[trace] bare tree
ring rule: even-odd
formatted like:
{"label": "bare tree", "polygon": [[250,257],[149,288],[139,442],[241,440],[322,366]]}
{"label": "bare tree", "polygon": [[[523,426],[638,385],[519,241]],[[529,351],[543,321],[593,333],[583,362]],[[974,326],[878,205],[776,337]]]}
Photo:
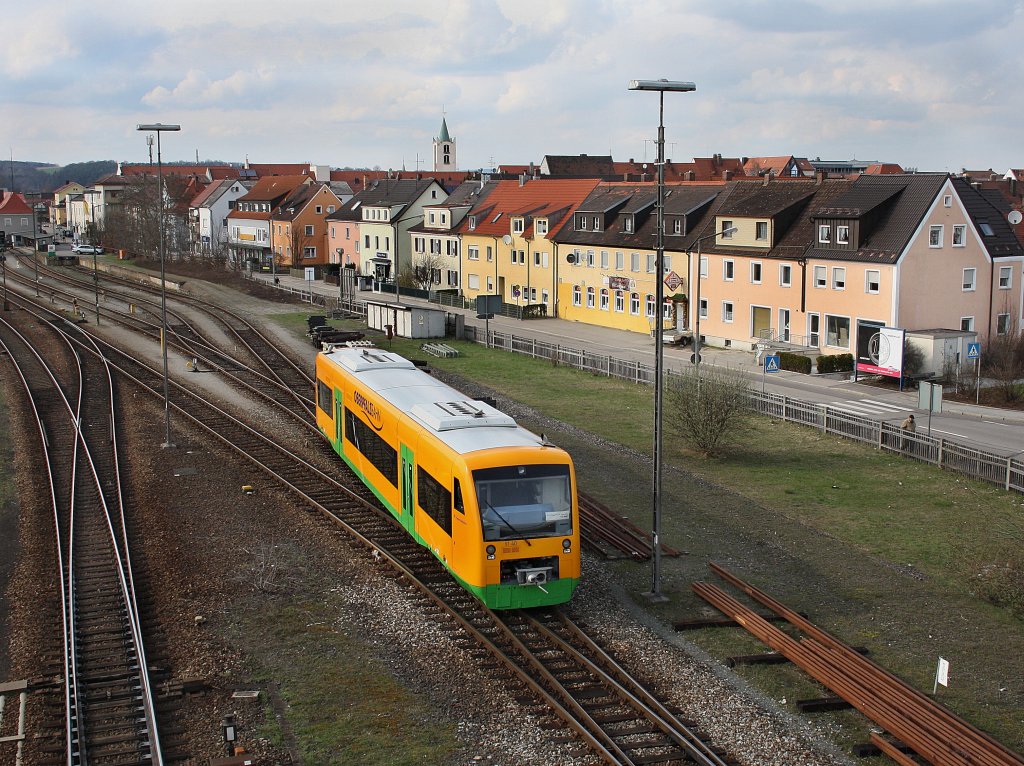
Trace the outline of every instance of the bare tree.
{"label": "bare tree", "polygon": [[412,274],[412,280],[417,287],[424,290],[430,290],[432,286],[440,284],[440,275],[448,262],[447,257],[438,252],[426,252],[420,254],[417,260],[413,263]]}
{"label": "bare tree", "polygon": [[735,441],[741,434],[750,409],[750,385],[739,370],[704,365],[699,368],[688,368],[681,374],[668,378],[666,388],[666,413],[668,426],[693,447],[706,455],[716,454],[729,443]]}
{"label": "bare tree", "polygon": [[993,381],[1006,403],[1012,403],[1024,399],[1024,334],[1017,319],[1006,302],[1000,315],[1005,317],[995,335],[989,337],[983,357],[983,375]]}

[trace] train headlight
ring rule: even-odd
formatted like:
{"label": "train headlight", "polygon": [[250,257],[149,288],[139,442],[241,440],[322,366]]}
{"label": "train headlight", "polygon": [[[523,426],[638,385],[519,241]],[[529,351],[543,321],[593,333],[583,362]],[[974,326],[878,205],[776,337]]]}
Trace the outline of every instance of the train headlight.
{"label": "train headlight", "polygon": [[486,550],[487,558],[489,560],[493,560],[495,557],[496,549],[494,545],[488,545],[485,550]]}
{"label": "train headlight", "polygon": [[571,539],[566,538],[562,542],[563,552],[567,553],[571,550],[572,544]]}

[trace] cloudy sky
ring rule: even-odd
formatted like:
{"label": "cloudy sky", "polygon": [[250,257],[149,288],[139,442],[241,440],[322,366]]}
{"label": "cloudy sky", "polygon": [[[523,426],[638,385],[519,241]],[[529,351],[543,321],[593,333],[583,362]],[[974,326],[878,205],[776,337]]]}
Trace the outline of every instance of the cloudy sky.
{"label": "cloudy sky", "polygon": [[0,158],[56,163],[106,159],[140,162],[148,159],[145,137],[134,128],[144,122],[180,123],[182,131],[163,136],[163,159],[317,163],[335,166],[428,169],[443,114],[455,139],[460,170],[541,160],[545,154],[611,154],[617,159],[654,159],[658,111],[657,94],[627,91],[630,78],[695,81],[696,93],[666,95],[666,155],[678,161],[720,153],[727,156],[785,155],[887,161],[928,171],[1024,167],[1021,126],[1024,113],[1024,0],[379,0],[376,4],[351,0],[167,0],[157,3],[134,0],[40,0],[6,4],[0,75]]}

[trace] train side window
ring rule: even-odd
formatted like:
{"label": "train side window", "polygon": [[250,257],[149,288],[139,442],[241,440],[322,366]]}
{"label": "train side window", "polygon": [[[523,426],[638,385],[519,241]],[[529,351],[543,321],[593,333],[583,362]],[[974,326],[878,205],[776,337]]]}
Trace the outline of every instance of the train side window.
{"label": "train side window", "polygon": [[355,415],[353,411],[345,407],[345,439],[353,444],[358,451],[367,458],[370,462],[391,485],[397,487],[398,479],[398,462],[396,450]]}
{"label": "train side window", "polygon": [[321,411],[333,418],[333,399],[331,387],[321,380],[317,380],[317,405]]}
{"label": "train side window", "polygon": [[455,510],[461,513],[465,513],[464,503],[463,500],[460,483],[458,479],[454,479],[453,494],[454,495],[453,502]]}
{"label": "train side window", "polygon": [[445,487],[428,473],[421,466],[417,465],[417,501],[420,508],[429,516],[450,536],[452,531],[452,495]]}

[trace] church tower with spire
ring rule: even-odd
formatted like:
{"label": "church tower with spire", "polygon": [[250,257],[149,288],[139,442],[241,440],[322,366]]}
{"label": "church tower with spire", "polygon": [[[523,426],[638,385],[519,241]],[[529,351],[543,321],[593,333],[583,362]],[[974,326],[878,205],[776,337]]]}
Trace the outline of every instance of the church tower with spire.
{"label": "church tower with spire", "polygon": [[433,139],[433,171],[438,172],[452,172],[457,170],[456,153],[456,142],[449,134],[445,118],[443,116],[440,135]]}

